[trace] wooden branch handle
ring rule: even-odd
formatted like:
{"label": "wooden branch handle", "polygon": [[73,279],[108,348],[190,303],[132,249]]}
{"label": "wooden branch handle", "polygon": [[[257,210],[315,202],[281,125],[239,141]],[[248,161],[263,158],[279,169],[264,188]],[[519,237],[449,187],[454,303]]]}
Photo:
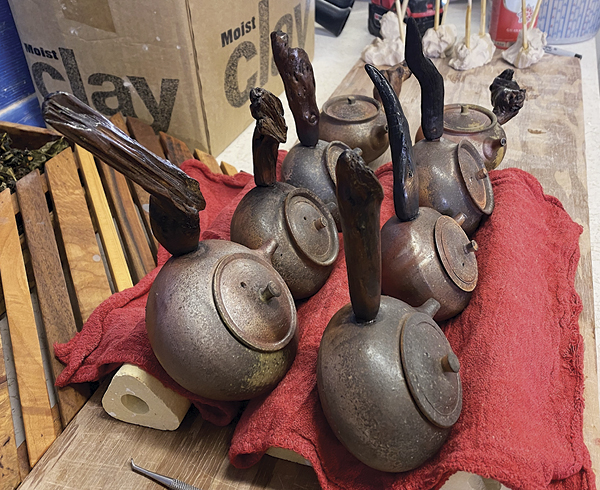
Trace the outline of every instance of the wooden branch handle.
{"label": "wooden branch handle", "polygon": [[421,87],[421,125],[425,138],[431,141],[439,139],[443,133],[444,91],[444,80],[432,61],[423,54],[422,40],[416,22],[412,17],[407,19],[407,42],[405,56],[408,66],[418,80]]}
{"label": "wooden branch handle", "polygon": [[254,179],[257,186],[268,186],[276,182],[276,167],[279,144],[285,142],[287,137],[287,127],[285,123],[283,107],[280,100],[270,92],[261,88],[253,88],[250,92],[250,108],[252,116],[257,121],[252,141],[253,159]]}
{"label": "wooden branch handle", "polygon": [[365,69],[373,82],[381,97],[388,124],[388,130],[393,166],[394,187],[393,192],[395,213],[399,220],[404,222],[415,219],[419,212],[419,189],[418,176],[414,162],[409,126],[397,96],[389,82],[376,67],[366,64]]}
{"label": "wooden branch handle", "polygon": [[274,60],[283,81],[289,105],[294,117],[298,138],[303,146],[313,147],[317,144],[319,137],[319,119],[320,115],[316,101],[316,90],[313,69],[307,54],[302,48],[290,48],[288,42],[288,35],[281,31],[271,32],[271,41]]}
{"label": "wooden branch handle", "polygon": [[351,302],[356,317],[359,321],[366,322],[375,319],[379,310],[381,293],[381,254],[380,231],[380,209],[384,194],[383,189],[373,171],[367,167],[361,157],[352,150],[345,150],[339,157],[336,168],[337,186],[336,190],[344,240],[344,247]]}

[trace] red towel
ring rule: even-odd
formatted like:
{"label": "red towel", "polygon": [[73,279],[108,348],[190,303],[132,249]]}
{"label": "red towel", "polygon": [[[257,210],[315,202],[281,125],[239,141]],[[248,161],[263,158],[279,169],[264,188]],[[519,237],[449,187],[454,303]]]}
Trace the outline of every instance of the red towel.
{"label": "red towel", "polygon": [[[147,296],[153,281],[162,266],[170,256],[161,246],[158,255],[158,267],[145,277],[134,287],[112,295],[94,311],[80,332],[66,344],[54,344],[55,356],[67,365],[55,382],[60,387],[72,383],[96,381],[118,368],[124,363],[134,364],[160,380],[163,384],[191,400],[205,419],[217,425],[228,425],[238,412],[241,404],[234,402],[222,402],[206,399],[193,394],[181,387],[168,376],[154,355],[148,339],[144,321]],[[253,187],[252,175],[243,172],[230,176],[213,174],[203,163],[195,160],[187,160],[180,168],[198,181],[207,204],[206,209],[200,212],[201,230],[209,229],[215,218],[246,186]]]}
{"label": "red towel", "polygon": [[[512,489],[595,489],[595,483],[589,453],[583,442],[583,340],[578,329],[578,317],[582,308],[574,283],[579,254],[578,240],[582,228],[572,221],[556,198],[545,195],[538,181],[528,173],[515,169],[491,172],[496,202],[495,211],[475,235],[478,243],[479,283],[466,310],[442,326],[460,362],[463,387],[463,411],[441,451],[422,467],[403,474],[391,474],[372,470],[354,458],[338,441],[327,424],[320,406],[316,386],[317,353],[322,333],[332,315],[349,301],[343,249],[330,279],[321,291],[300,306],[298,312],[301,339],[294,365],[272,394],[250,402],[237,426],[230,450],[230,459],[235,466],[245,468],[255,464],[270,446],[292,449],[311,462],[324,489],[437,489],[456,471],[467,471],[498,480]],[[393,214],[391,164],[377,171],[385,191],[381,225]]]}

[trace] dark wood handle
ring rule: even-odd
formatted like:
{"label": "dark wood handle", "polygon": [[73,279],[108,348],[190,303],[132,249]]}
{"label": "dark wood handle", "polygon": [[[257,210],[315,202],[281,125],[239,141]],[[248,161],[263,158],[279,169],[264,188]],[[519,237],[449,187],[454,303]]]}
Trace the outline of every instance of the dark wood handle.
{"label": "dark wood handle", "polygon": [[288,35],[281,31],[271,32],[271,41],[274,60],[283,81],[288,102],[294,118],[298,137],[302,145],[312,147],[317,144],[319,137],[319,112],[316,100],[315,80],[312,66],[306,52],[300,48],[290,48],[288,42]]}
{"label": "dark wood handle", "polygon": [[366,64],[365,69],[380,95],[388,123],[388,131],[392,158],[394,183],[393,192],[395,213],[399,220],[404,222],[415,219],[419,212],[419,185],[417,172],[415,167],[409,126],[395,91],[380,71],[372,65]]}
{"label": "dark wood handle", "polygon": [[526,94],[526,90],[521,88],[515,80],[513,80],[514,70],[510,69],[506,69],[499,75],[495,78],[489,88],[491,92],[491,101],[493,108],[493,112],[497,117],[498,123],[502,125],[518,114],[524,103]]}
{"label": "dark wood handle", "polygon": [[287,137],[287,127],[285,123],[283,107],[280,100],[270,92],[261,88],[253,88],[250,92],[250,108],[252,116],[257,121],[252,141],[253,159],[254,179],[257,186],[268,186],[276,182],[276,167],[279,144],[285,142]]}
{"label": "dark wood handle", "polygon": [[197,181],[186,175],[182,170],[152,153],[120,130],[102,115],[69,94],[57,92],[46,97],[42,110],[45,121],[70,140],[78,144],[139,185],[152,195],[150,202],[150,216],[152,229],[158,241],[173,255],[180,255],[197,249],[200,229],[198,212],[205,208],[206,204]]}
{"label": "dark wood handle", "polygon": [[352,150],[345,150],[339,157],[336,168],[337,187],[336,191],[344,239],[344,247],[350,294],[352,305],[356,318],[363,323],[375,319],[379,310],[381,293],[381,255],[380,232],[380,209],[384,194],[383,189],[373,171],[367,167],[361,157]]}
{"label": "dark wood handle", "polygon": [[444,93],[444,83],[443,78],[431,60],[423,54],[422,40],[416,22],[413,18],[407,18],[407,24],[405,57],[408,66],[419,82],[421,89],[421,124],[424,136],[428,140],[433,141],[441,138],[443,131]]}

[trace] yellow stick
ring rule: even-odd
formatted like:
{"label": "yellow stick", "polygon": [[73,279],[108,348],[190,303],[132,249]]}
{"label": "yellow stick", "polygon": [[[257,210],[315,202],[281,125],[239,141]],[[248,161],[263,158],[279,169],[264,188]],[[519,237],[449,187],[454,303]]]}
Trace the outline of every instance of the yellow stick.
{"label": "yellow stick", "polygon": [[440,0],[436,0],[435,3],[435,9],[434,26],[434,30],[437,31],[439,27],[440,15]]}
{"label": "yellow stick", "polygon": [[481,6],[480,25],[480,29],[479,33],[480,37],[484,36],[486,32],[486,0],[481,0]]}
{"label": "yellow stick", "polygon": [[470,49],[470,42],[471,22],[472,0],[468,0],[468,2],[466,14],[465,37],[465,44],[468,49]]}
{"label": "yellow stick", "polygon": [[526,0],[522,0],[522,29],[523,45],[523,49],[525,52],[528,48],[527,31],[527,19]]}
{"label": "yellow stick", "polygon": [[444,25],[447,13],[450,0],[447,0],[445,5],[444,6],[444,10],[441,21],[440,25]]}
{"label": "yellow stick", "polygon": [[404,26],[404,22],[403,22],[406,15],[407,8],[408,6],[409,0],[405,0],[402,5],[401,23],[402,40],[404,41],[405,34]]}
{"label": "yellow stick", "polygon": [[405,42],[403,27],[403,22],[402,9],[400,4],[400,0],[395,0],[396,11],[398,19],[400,37],[403,43]]}
{"label": "yellow stick", "polygon": [[528,27],[531,28],[533,28],[537,19],[539,12],[541,6],[542,0],[538,0],[533,14],[531,22],[530,22]]}

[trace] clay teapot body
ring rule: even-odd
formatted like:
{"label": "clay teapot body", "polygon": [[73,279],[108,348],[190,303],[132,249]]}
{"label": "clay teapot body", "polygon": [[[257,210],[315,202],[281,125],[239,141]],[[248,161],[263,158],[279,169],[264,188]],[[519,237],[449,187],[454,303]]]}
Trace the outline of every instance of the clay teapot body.
{"label": "clay teapot body", "polygon": [[349,95],[330,98],[323,106],[320,114],[319,131],[319,139],[325,141],[341,141],[351,148],[360,148],[362,152],[362,158],[368,164],[383,154],[389,145],[385,115],[379,102],[373,98],[362,95]]}
{"label": "clay teapot body", "polygon": [[345,306],[332,317],[322,337],[317,361],[317,385],[323,411],[336,436],[353,455],[365,464],[375,469],[388,472],[408,471],[421,465],[438,451],[460,414],[462,406],[462,388],[458,373],[460,366],[444,335],[432,318],[439,306],[433,298],[416,308],[391,297],[380,297],[379,210],[383,196],[381,186],[372,172],[357,158],[347,154],[342,155],[338,164],[338,188],[350,292],[352,303]]}
{"label": "clay teapot body", "polygon": [[458,144],[443,137],[444,129],[444,86],[443,79],[434,64],[423,55],[421,38],[414,20],[409,19],[407,23],[407,41],[406,60],[409,67],[421,85],[421,122],[424,138],[414,145],[413,152],[419,183],[419,205],[426,207],[430,207],[445,215],[452,216],[464,214],[465,218],[462,227],[469,236],[476,230],[483,216],[491,214],[494,206],[493,192],[488,173],[482,158],[474,145],[464,138]]}
{"label": "clay teapot body", "polygon": [[198,183],[176,167],[153,154],[113,126],[108,120],[69,94],[50,94],[45,100],[43,110],[45,120],[69,139],[84,147],[151,193],[150,214],[154,234],[163,246],[173,255],[158,273],[150,290],[146,310],[146,326],[152,348],[165,371],[182,386],[197,395],[220,400],[243,400],[261,395],[275,386],[292,364],[297,348],[296,313],[294,302],[287,286],[269,262],[277,244],[273,239],[256,251],[229,241],[210,240],[199,242],[199,212],[205,205]]}
{"label": "clay teapot body", "polygon": [[230,226],[231,240],[253,249],[258,248],[271,239],[276,239],[277,248],[272,260],[274,268],[280,273],[295,299],[306,298],[317,292],[328,278],[338,253],[339,245],[336,225],[331,214],[321,200],[312,191],[275,181],[277,148],[280,142],[285,141],[285,124],[281,103],[277,97],[263,89],[255,88],[250,93],[252,115],[257,119],[253,142],[254,170],[256,186],[243,197],[233,214]]}
{"label": "clay teapot body", "polygon": [[382,290],[384,294],[400,299],[415,307],[419,306],[430,298],[437,300],[441,306],[434,318],[437,322],[459,314],[466,306],[477,283],[478,270],[474,252],[477,248],[476,242],[470,240],[460,226],[465,219],[462,213],[454,219],[428,207],[419,206],[419,176],[414,164],[408,124],[399,101],[392,88],[379,71],[371,65],[365,65],[366,70],[380,94],[388,120],[393,167],[394,184],[393,188],[395,214],[384,225],[381,232],[382,272]]}

